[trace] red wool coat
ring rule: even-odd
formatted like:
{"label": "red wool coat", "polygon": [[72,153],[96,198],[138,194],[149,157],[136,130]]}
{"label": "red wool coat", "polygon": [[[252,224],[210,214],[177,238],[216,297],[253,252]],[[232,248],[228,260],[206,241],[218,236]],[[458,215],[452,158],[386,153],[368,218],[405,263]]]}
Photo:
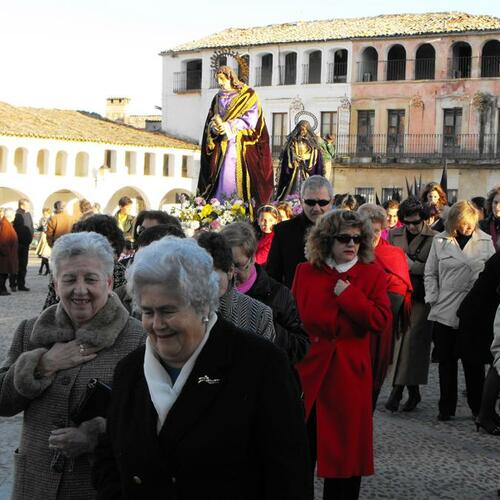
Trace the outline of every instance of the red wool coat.
{"label": "red wool coat", "polygon": [[[345,478],[353,476],[364,476],[373,474],[372,395],[372,370],[370,352],[370,335],[383,333],[392,321],[385,274],[378,264],[358,263],[345,273],[340,273],[327,267],[319,269],[308,263],[301,263],[297,268],[292,290],[296,299],[300,316],[311,341],[311,347],[305,358],[297,366],[305,396],[306,418],[310,414],[313,404],[316,403],[317,421],[318,476]],[[351,283],[338,297],[333,291],[338,278]]]}

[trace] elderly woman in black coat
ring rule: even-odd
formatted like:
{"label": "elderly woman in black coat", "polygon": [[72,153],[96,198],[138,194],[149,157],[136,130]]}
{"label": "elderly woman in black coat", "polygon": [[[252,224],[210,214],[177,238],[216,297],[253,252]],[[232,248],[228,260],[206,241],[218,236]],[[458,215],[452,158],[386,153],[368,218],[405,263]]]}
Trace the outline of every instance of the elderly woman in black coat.
{"label": "elderly woman in black coat", "polygon": [[290,500],[309,500],[313,498],[311,473],[302,408],[285,355],[267,340],[243,331],[219,318],[216,313],[219,291],[218,275],[213,271],[212,257],[193,240],[167,237],[139,251],[127,274],[129,291],[142,310],[142,322],[148,334],[146,345],[123,360],[116,369],[106,435],[99,448],[94,477],[99,499],[121,498],[148,499],[161,498],[191,500],[274,500],[281,497]]}

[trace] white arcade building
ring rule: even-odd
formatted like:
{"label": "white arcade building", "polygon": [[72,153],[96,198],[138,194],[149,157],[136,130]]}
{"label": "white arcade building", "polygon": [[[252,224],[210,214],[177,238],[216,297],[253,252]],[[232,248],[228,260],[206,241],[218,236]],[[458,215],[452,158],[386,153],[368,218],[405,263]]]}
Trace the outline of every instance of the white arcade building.
{"label": "white arcade building", "polygon": [[191,194],[195,193],[199,168],[199,147],[192,142],[179,140],[161,133],[154,133],[119,124],[84,112],[50,109],[16,107],[0,102],[0,206],[17,208],[17,199],[27,198],[31,203],[35,221],[40,215],[43,207],[52,207],[56,200],[66,201],[70,213],[78,214],[78,200],[84,198],[100,204],[104,213],[113,213],[116,209],[119,198],[126,195],[132,198],[136,204],[136,211],[143,209],[159,209],[176,202],[181,193]]}

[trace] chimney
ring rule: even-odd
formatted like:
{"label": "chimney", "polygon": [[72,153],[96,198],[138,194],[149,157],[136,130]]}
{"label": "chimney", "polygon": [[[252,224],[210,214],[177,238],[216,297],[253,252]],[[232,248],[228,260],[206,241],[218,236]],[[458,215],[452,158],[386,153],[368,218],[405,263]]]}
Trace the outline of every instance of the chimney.
{"label": "chimney", "polygon": [[119,123],[125,123],[127,118],[127,109],[129,102],[130,104],[131,99],[126,97],[111,97],[106,99],[106,118],[110,120],[115,121]]}

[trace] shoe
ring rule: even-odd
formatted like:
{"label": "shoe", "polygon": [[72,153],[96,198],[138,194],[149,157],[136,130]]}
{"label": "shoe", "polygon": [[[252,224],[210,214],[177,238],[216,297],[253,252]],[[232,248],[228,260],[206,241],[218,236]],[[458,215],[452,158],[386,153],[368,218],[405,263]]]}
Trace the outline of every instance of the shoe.
{"label": "shoe", "polygon": [[444,413],[439,413],[437,417],[438,420],[441,421],[449,421],[451,419],[451,415]]}
{"label": "shoe", "polygon": [[38,275],[42,275],[42,271],[40,271],[39,270]]}
{"label": "shoe", "polygon": [[22,286],[18,287],[18,290],[21,291],[30,291],[30,288],[29,288],[25,286]]}
{"label": "shoe", "polygon": [[390,395],[385,405],[385,408],[392,412],[397,412],[399,409],[399,405],[402,398],[403,386],[399,385],[395,385],[392,390]]}
{"label": "shoe", "polygon": [[493,435],[500,436],[500,426],[499,426],[492,420],[487,420],[483,421],[477,420],[475,422],[476,429],[478,433],[482,428],[487,434]]}
{"label": "shoe", "polygon": [[0,296],[8,296],[12,294],[6,290],[1,290],[0,292]]}
{"label": "shoe", "polygon": [[414,410],[421,401],[421,396],[419,395],[410,395],[410,396],[406,402],[403,406],[401,410],[405,412],[409,412]]}
{"label": "shoe", "polygon": [[12,292],[16,292],[17,290],[17,286],[11,286],[10,288]]}
{"label": "shoe", "polygon": [[46,276],[50,274],[50,271],[46,271],[44,274],[44,276]]}

